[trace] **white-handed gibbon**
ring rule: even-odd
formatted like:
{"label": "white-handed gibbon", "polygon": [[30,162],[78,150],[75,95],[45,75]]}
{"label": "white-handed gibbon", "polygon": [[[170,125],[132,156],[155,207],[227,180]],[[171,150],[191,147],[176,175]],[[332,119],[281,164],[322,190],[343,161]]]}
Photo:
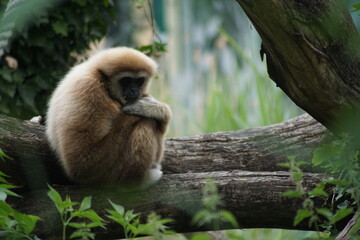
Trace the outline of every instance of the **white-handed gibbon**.
{"label": "white-handed gibbon", "polygon": [[57,154],[68,176],[75,182],[85,184],[108,184],[138,181],[143,184],[150,184],[158,180],[162,174],[160,165],[163,155],[164,136],[167,130],[171,116],[170,108],[165,104],[156,100],[147,94],[150,81],[156,73],[157,65],[151,58],[136,50],[125,47],[118,47],[101,51],[82,63],[72,68],[55,90],[49,102],[47,115],[46,130],[47,136],[52,148]]}

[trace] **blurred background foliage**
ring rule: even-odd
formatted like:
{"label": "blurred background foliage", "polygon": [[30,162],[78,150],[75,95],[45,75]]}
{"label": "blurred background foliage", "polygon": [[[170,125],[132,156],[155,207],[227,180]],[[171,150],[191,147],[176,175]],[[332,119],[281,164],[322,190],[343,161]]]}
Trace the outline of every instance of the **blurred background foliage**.
{"label": "blurred background foliage", "polygon": [[0,44],[2,59],[0,70],[0,112],[16,117],[26,119],[39,114],[44,115],[48,98],[58,81],[89,47],[89,43],[102,39],[107,32],[107,19],[113,14],[114,10],[109,0],[96,1],[78,0],[70,0],[66,1],[58,0],[33,0],[29,1],[19,0],[11,0],[6,9],[7,1],[1,0],[1,4],[4,13],[1,21],[0,34]]}
{"label": "blurred background foliage", "polygon": [[[257,33],[235,0],[181,0],[124,0],[120,1],[104,0],[99,1],[81,0],[9,0],[0,0],[2,15],[0,27],[0,113],[24,119],[28,119],[36,115],[45,115],[47,102],[58,81],[63,77],[71,66],[85,59],[87,55],[99,49],[122,45],[136,47],[166,43],[167,52],[156,56],[160,66],[159,77],[154,81],[152,93],[155,97],[170,104],[174,114],[169,136],[180,136],[219,131],[234,130],[271,124],[283,121],[302,113],[268,77],[265,62],[261,61],[259,51],[260,39]],[[359,24],[359,13],[354,13],[354,21]],[[349,8],[356,0],[348,2]]]}
{"label": "blurred background foliage", "polygon": [[[36,115],[45,115],[47,101],[57,83],[73,65],[84,60],[87,55],[99,49],[122,45],[134,47],[153,45],[154,41],[158,43],[167,43],[166,52],[156,56],[160,66],[159,75],[153,82],[151,93],[160,100],[169,103],[173,112],[173,120],[168,136],[181,136],[220,131],[235,130],[271,124],[283,121],[302,113],[269,78],[266,71],[266,63],[261,61],[259,50],[261,41],[257,33],[235,0],[153,0],[149,2],[145,0],[30,0],[0,0],[1,17],[0,28],[0,113],[24,119],[28,119]],[[291,231],[268,229],[239,231],[240,235],[245,239],[302,239],[316,235],[312,232]],[[359,17],[357,12],[353,18],[359,23]]]}

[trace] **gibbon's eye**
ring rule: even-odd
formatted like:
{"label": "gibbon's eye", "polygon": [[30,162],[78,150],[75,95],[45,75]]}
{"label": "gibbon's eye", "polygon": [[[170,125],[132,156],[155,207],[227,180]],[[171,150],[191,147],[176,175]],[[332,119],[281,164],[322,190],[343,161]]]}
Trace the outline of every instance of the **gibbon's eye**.
{"label": "gibbon's eye", "polygon": [[130,85],[133,81],[134,79],[131,77],[128,76],[124,77],[120,79],[120,83],[123,87],[126,86]]}
{"label": "gibbon's eye", "polygon": [[145,80],[145,78],[143,77],[139,77],[141,78],[137,78],[136,81],[137,86],[140,87],[142,86]]}

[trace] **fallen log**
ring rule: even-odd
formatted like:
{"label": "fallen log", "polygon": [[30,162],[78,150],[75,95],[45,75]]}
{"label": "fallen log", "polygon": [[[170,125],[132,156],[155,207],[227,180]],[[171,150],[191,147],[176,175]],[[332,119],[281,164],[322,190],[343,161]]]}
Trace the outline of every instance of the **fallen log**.
{"label": "fallen log", "polygon": [[[189,137],[173,138],[168,138],[166,142],[166,148],[163,166],[164,173],[206,172],[240,170],[249,171],[280,171],[287,170],[277,165],[281,162],[286,162],[289,155],[294,156],[298,159],[310,162],[314,149],[333,139],[333,135],[314,119],[305,114],[296,118],[277,124],[269,126],[237,131],[212,133]],[[56,158],[49,148],[44,131],[44,126],[0,115],[0,148],[11,157],[12,161],[0,161],[0,170],[11,176],[13,184],[34,188],[44,188],[47,183],[60,184],[70,184]],[[308,166],[305,171],[313,171],[312,167]]]}
{"label": "fallen log", "polygon": [[[291,155],[300,160],[310,161],[312,152],[319,146],[333,139],[333,135],[320,124],[308,115],[303,115],[285,122],[265,127],[229,132],[221,132],[189,137],[167,139],[164,163],[163,164],[164,176],[156,185],[142,191],[127,192],[122,189],[70,185],[56,157],[49,148],[44,133],[44,126],[0,115],[0,146],[13,160],[0,161],[0,170],[12,176],[12,182],[26,186],[20,193],[24,199],[11,199],[11,204],[19,211],[39,216],[44,220],[39,223],[37,230],[38,235],[47,239],[60,236],[60,224],[56,209],[47,196],[46,183],[52,183],[62,196],[69,195],[73,201],[79,201],[86,196],[93,196],[93,209],[104,217],[106,208],[110,208],[108,199],[145,215],[153,211],[166,218],[172,217],[175,221],[172,227],[179,232],[211,230],[197,227],[190,224],[193,214],[201,209],[201,190],[207,178],[212,178],[217,185],[225,203],[223,207],[231,211],[236,217],[241,227],[246,228],[260,227],[298,229],[310,229],[306,223],[294,227],[292,223],[297,209],[301,207],[301,200],[280,196],[284,191],[294,189],[294,184],[289,175],[278,163],[287,161],[287,156]],[[109,224],[106,231],[99,230],[100,239],[120,237],[122,233],[117,225]],[[325,176],[308,173],[305,177],[304,185],[307,190],[312,188]],[[230,227],[224,225],[220,229],[226,229]],[[314,171],[309,166],[306,171]]]}
{"label": "fallen log", "polygon": [[[233,212],[241,228],[271,228],[294,229],[310,229],[306,221],[294,228],[293,222],[297,209],[301,208],[302,199],[284,197],[280,194],[288,190],[294,189],[295,185],[287,172],[253,172],[234,170],[232,171],[223,171],[198,173],[165,174],[157,184],[143,191],[126,192],[119,188],[112,187],[106,188],[98,188],[82,186],[55,186],[62,196],[69,195],[73,201],[79,201],[86,196],[93,196],[92,208],[107,220],[105,209],[111,209],[108,199],[122,205],[127,209],[135,209],[135,212],[141,213],[145,220],[148,213],[155,212],[164,218],[171,218],[175,221],[170,227],[178,232],[186,232],[230,229],[230,225],[220,225],[220,229],[215,229],[211,226],[198,227],[191,224],[192,216],[198,211],[202,209],[201,192],[207,178],[213,179],[218,188],[224,202],[223,208]],[[59,216],[54,205],[46,195],[47,189],[39,189],[22,193],[23,199],[12,199],[11,203],[17,210],[42,217],[42,221],[38,223],[37,233],[40,238],[51,239],[61,236],[61,224]],[[106,230],[98,229],[97,234],[97,239],[115,239],[123,236],[120,226],[114,223],[109,223]],[[320,174],[307,173],[304,177],[304,184],[306,191],[311,189],[325,177]],[[322,205],[325,201],[318,200],[318,206]]]}

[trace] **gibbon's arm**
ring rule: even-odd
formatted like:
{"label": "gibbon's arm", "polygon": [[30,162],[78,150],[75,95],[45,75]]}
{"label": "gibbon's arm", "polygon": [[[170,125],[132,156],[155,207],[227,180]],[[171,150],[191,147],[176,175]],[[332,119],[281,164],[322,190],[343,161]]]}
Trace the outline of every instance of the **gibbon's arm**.
{"label": "gibbon's arm", "polygon": [[158,101],[150,96],[146,96],[146,97],[141,98],[133,103],[126,105],[122,107],[122,111],[126,114],[138,116],[146,118],[149,118],[157,120],[160,124],[160,130],[165,131],[170,120],[171,116],[171,111],[168,105],[159,101]]}

